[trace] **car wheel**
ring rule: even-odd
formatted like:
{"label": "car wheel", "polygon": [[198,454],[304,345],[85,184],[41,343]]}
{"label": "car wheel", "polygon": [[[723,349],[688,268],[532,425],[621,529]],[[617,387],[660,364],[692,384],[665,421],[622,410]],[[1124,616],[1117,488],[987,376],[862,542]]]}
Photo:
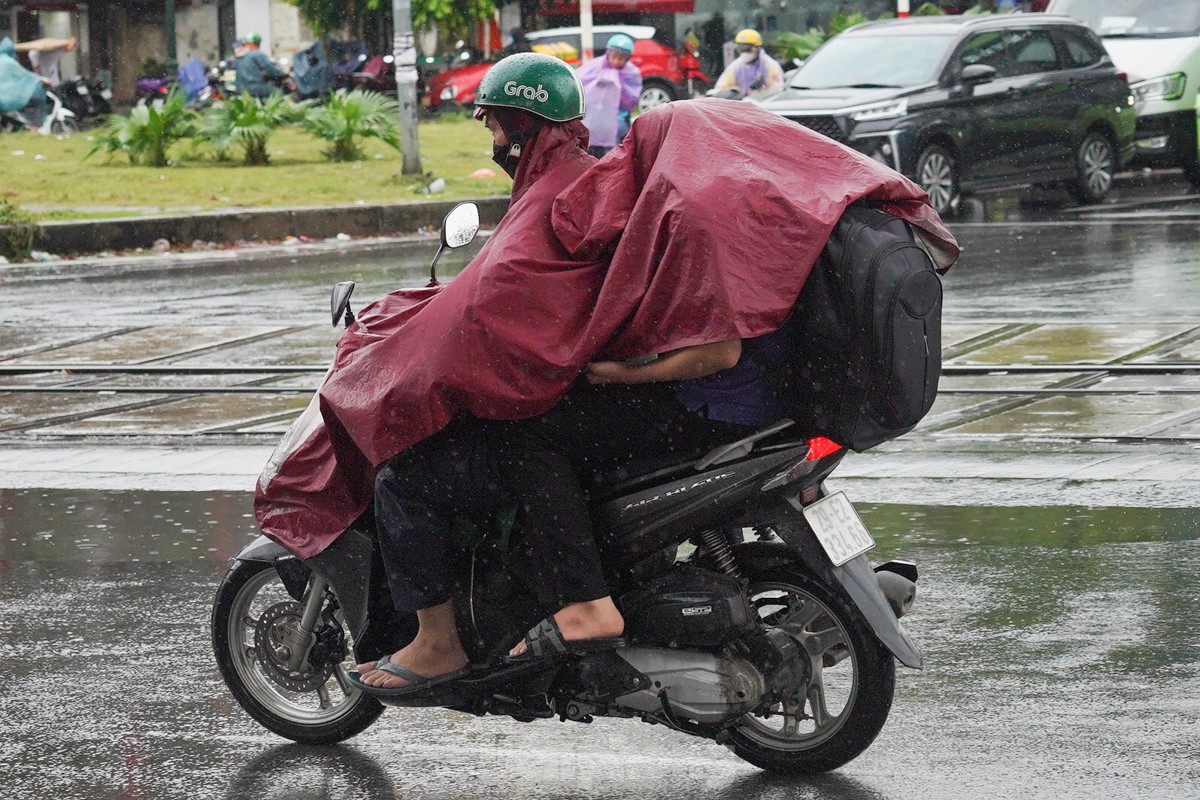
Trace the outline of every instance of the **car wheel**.
{"label": "car wheel", "polygon": [[1183,167],[1183,173],[1193,190],[1200,191],[1200,164],[1185,164]]}
{"label": "car wheel", "polygon": [[1102,202],[1108,195],[1113,184],[1116,170],[1116,158],[1114,148],[1108,136],[1095,130],[1085,136],[1076,153],[1076,179],[1071,188],[1071,193],[1081,204],[1094,204]]}
{"label": "car wheel", "polygon": [[938,213],[943,215],[949,213],[953,208],[958,198],[958,173],[954,156],[950,151],[939,145],[930,145],[923,150],[917,161],[916,174],[917,182],[929,196],[931,204]]}
{"label": "car wheel", "polygon": [[662,81],[650,80],[644,83],[639,99],[638,107],[641,112],[669,103],[676,99],[674,87]]}

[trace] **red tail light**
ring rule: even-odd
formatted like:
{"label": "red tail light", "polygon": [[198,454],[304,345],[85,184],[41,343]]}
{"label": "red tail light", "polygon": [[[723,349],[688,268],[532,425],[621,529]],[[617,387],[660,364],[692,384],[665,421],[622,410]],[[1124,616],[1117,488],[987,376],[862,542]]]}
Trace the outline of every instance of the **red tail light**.
{"label": "red tail light", "polygon": [[815,461],[837,452],[842,449],[842,446],[826,438],[820,437],[809,439],[809,451],[805,461]]}

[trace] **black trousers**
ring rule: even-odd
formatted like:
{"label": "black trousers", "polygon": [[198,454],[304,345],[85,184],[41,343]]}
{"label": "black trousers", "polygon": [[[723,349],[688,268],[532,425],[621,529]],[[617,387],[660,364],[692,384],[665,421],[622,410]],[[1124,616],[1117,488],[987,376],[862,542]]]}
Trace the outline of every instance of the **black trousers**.
{"label": "black trousers", "polygon": [[533,590],[542,606],[558,609],[575,602],[597,599],[609,595],[592,527],[584,481],[592,474],[618,467],[641,455],[668,453],[687,457],[746,435],[746,427],[710,421],[679,406],[667,385],[597,387],[580,383],[557,406],[541,416],[525,420],[495,423],[496,456],[508,489],[518,502],[517,526],[521,535],[514,538],[511,568]]}
{"label": "black trousers", "polygon": [[601,387],[579,384],[557,406],[539,417],[517,421],[462,420],[390,460],[376,478],[375,508],[381,548],[395,608],[403,613],[436,606],[450,599],[452,583],[451,550],[455,518],[463,514],[485,527],[494,515],[517,506],[518,512],[509,551],[509,569],[529,588],[541,606],[555,611],[569,604],[602,598],[610,594],[593,533],[583,479],[649,452],[672,453],[687,457],[746,434],[746,427],[710,421],[681,407],[665,385]]}

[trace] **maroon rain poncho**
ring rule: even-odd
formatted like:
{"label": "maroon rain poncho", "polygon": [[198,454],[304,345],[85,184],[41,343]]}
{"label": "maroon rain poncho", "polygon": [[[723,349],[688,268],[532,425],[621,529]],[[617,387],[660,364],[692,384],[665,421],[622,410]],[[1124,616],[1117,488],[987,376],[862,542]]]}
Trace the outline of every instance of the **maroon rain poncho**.
{"label": "maroon rain poncho", "polygon": [[577,123],[547,126],[527,150],[515,177],[513,198],[506,216],[473,262],[445,286],[397,291],[368,306],[340,340],[334,365],[310,407],[277,448],[259,481],[255,507],[261,530],[303,558],[331,543],[371,502],[375,471],[390,457],[443,428],[457,414],[512,420],[542,414],[561,398],[586,364],[596,359],[642,356],[690,345],[758,336],[782,325],[836,221],[848,203],[867,197],[918,226],[940,268],[950,267],[958,248],[917,186],[867,157],[745,102],[705,100],[669,104],[638,117],[626,142],[598,163],[583,154],[587,132]]}

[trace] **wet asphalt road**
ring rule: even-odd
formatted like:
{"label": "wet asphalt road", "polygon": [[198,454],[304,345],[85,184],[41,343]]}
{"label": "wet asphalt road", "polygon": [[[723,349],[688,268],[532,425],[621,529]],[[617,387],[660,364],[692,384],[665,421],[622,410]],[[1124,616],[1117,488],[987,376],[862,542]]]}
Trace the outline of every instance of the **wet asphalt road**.
{"label": "wet asphalt road", "polygon": [[[628,720],[524,724],[439,711],[392,711],[345,747],[319,750],[288,745],[250,721],[219,683],[208,646],[207,606],[227,560],[254,533],[249,504],[247,460],[146,486],[132,478],[139,446],[213,455],[212,446],[266,448],[296,410],[281,398],[268,415],[221,403],[217,422],[173,404],[97,415],[96,397],[68,403],[55,396],[0,394],[0,500],[0,722],[0,786],[12,798],[692,798],[1185,798],[1200,795],[1200,494],[1193,467],[1200,439],[1198,396],[1152,394],[1152,389],[1195,387],[1196,379],[1177,376],[1136,384],[1143,392],[982,405],[978,396],[944,394],[924,428],[878,451],[847,459],[845,483],[879,542],[875,557],[911,557],[923,568],[918,603],[906,626],[927,657],[925,672],[899,671],[892,717],[871,749],[837,773],[811,780],[772,779],[715,745]],[[1110,218],[1016,206],[993,212],[1011,222],[955,225],[966,254],[947,280],[947,362],[987,364],[1129,360],[1200,360],[1200,216],[1191,202],[1112,209]],[[101,268],[88,280],[20,280],[1,283],[0,358],[67,362],[161,359],[169,363],[319,363],[333,341],[324,309],[325,285],[354,276],[365,299],[421,277],[425,253],[408,249],[283,265],[247,260],[201,271],[150,271],[132,279]],[[1004,377],[947,379],[944,389],[1047,383]],[[51,479],[27,468],[50,451],[65,467]],[[70,469],[84,451],[93,462],[119,452],[109,467]],[[12,419],[49,421],[22,429]]]}

